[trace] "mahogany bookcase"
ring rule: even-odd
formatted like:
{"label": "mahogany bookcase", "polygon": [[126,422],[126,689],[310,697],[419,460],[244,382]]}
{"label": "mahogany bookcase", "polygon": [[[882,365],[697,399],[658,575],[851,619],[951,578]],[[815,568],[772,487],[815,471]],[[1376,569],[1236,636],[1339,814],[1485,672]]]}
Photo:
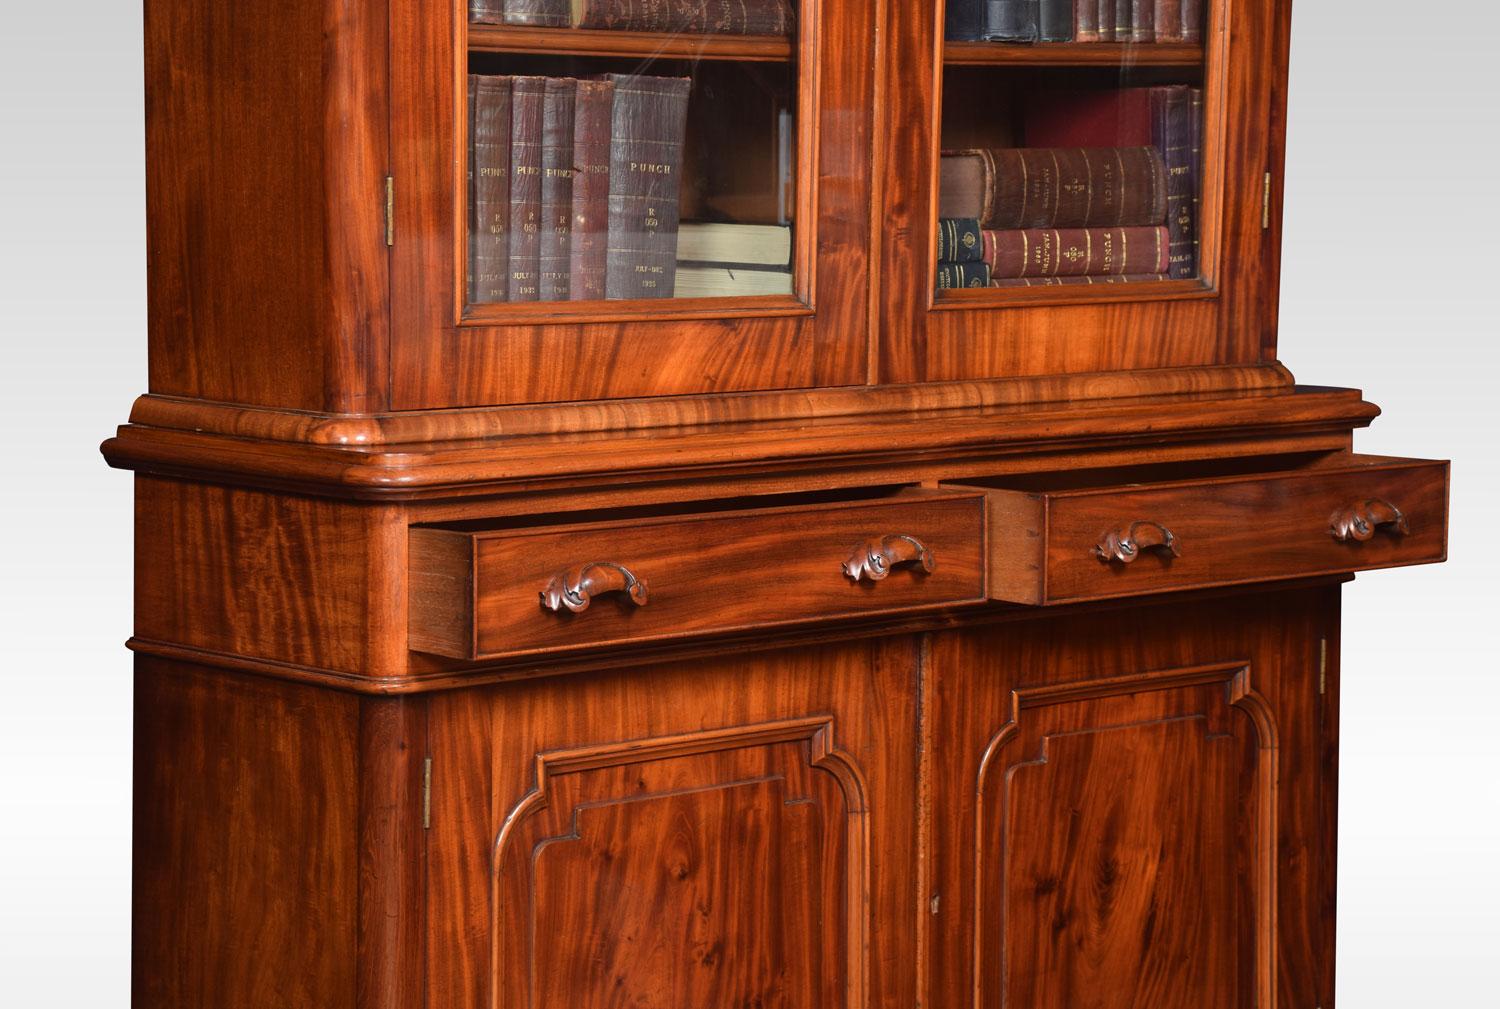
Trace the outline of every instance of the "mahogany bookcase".
{"label": "mahogany bookcase", "polygon": [[[150,387],[103,453],[136,479],[134,1006],[234,1009],[836,1009],[1333,1009],[1340,586],[1357,571],[1439,561],[1446,555],[1447,464],[1354,454],[1352,434],[1379,414],[1356,390],[1297,387],[1276,344],[1289,5],[1275,0],[1208,0],[1198,43],[944,43],[942,1],[802,0],[789,38],[475,24],[455,0],[152,0],[146,6]],[[466,297],[468,74],[691,75],[688,156],[711,179],[782,144],[791,293],[749,297],[471,304]],[[1038,93],[1189,86],[1201,100],[1194,274],[1156,282],[935,290],[941,150],[1018,144],[1017,126]],[[744,142],[702,140],[716,119]]]}

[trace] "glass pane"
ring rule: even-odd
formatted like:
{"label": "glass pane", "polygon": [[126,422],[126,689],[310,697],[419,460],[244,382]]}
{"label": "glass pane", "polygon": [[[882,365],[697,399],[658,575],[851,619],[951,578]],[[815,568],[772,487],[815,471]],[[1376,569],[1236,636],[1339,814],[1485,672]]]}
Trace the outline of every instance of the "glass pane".
{"label": "glass pane", "polygon": [[947,11],[935,286],[941,295],[959,288],[1008,288],[1159,283],[1199,278],[1203,102],[1202,0],[950,0]]}
{"label": "glass pane", "polygon": [[469,303],[790,296],[794,288],[792,244],[795,206],[797,84],[792,0],[751,0],[732,3],[643,4],[618,0],[510,0],[475,4],[469,32]]}

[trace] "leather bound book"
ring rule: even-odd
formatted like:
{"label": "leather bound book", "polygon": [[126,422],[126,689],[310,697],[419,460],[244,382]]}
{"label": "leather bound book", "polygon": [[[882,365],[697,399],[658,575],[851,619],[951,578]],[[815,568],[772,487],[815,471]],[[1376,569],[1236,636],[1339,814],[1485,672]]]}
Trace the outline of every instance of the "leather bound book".
{"label": "leather bound book", "polygon": [[1203,4],[1201,0],[1181,0],[1180,7],[1181,11],[1182,41],[1190,43],[1199,43],[1203,40],[1202,27]]}
{"label": "leather bound book", "polygon": [[1152,146],[1151,107],[1148,88],[1113,88],[1074,91],[1038,90],[1030,94],[1023,111],[1025,146],[1045,148],[1083,147],[1087,148]]}
{"label": "leather bound book", "polygon": [[1038,0],[989,0],[986,4],[986,21],[984,39],[991,41],[1022,42],[1036,42],[1039,35],[1039,20]]}
{"label": "leather bound book", "polygon": [[1137,43],[1150,43],[1156,41],[1155,18],[1155,10],[1156,0],[1131,0],[1132,5],[1129,41]]}
{"label": "leather bound book", "polygon": [[791,0],[573,0],[575,22],[579,28],[664,32],[789,36],[795,30],[795,11]]}
{"label": "leather bound book", "polygon": [[1203,90],[1199,88],[1191,88],[1191,113],[1190,118],[1192,130],[1192,215],[1194,223],[1192,238],[1192,259],[1194,271],[1193,276],[1197,276],[1202,273],[1201,246],[1201,205],[1202,159],[1202,138],[1204,125],[1203,112]]}
{"label": "leather bound book", "polygon": [[1038,11],[1038,28],[1040,42],[1063,42],[1072,41],[1074,37],[1075,10],[1073,0],[1040,0]]}
{"label": "leather bound book", "polygon": [[1155,39],[1159,42],[1183,42],[1182,22],[1183,0],[1154,0],[1154,19]]}
{"label": "leather bound book", "polygon": [[504,10],[504,23],[514,25],[540,27],[571,27],[570,0],[503,0]]}
{"label": "leather bound book", "polygon": [[505,23],[505,11],[507,0],[470,0],[469,14],[471,22],[492,24]]}
{"label": "leather bound book", "polygon": [[1127,275],[1031,277],[1017,278],[993,278],[990,287],[1001,288],[1110,285],[1161,282],[1171,279],[1165,274],[1131,274]]}
{"label": "leather bound book", "polygon": [[470,125],[470,226],[471,233],[470,301],[474,303],[503,302],[508,298],[511,146],[511,77],[471,75],[469,79]]}
{"label": "leather bound book", "polygon": [[1039,276],[1068,276],[1154,274],[1167,272],[1170,237],[1165,227],[1128,227],[1118,228],[1033,229],[984,232],[985,256],[993,277],[1016,278]]}
{"label": "leather bound book", "polygon": [[1116,25],[1117,0],[1084,0],[1084,2],[1095,2],[1097,10],[1096,17],[1099,36],[1099,41],[1108,43],[1116,41],[1115,29]]}
{"label": "leather bound book", "polygon": [[949,0],[945,12],[945,39],[955,41],[976,41],[985,39],[987,0]]}
{"label": "leather bound book", "polygon": [[967,262],[965,263],[939,263],[936,272],[936,286],[938,290],[961,288],[983,288],[989,286],[991,279],[990,267],[985,262]]}
{"label": "leather bound book", "polygon": [[1131,41],[1134,4],[1135,0],[1114,0],[1115,7],[1112,39],[1116,42],[1122,43]]}
{"label": "leather bound book", "polygon": [[1184,86],[1164,86],[1150,89],[1152,112],[1153,142],[1162,155],[1167,173],[1167,227],[1170,235],[1169,272],[1174,278],[1190,278],[1196,275],[1193,246],[1197,231],[1195,206],[1198,184],[1198,174],[1195,162],[1192,90]]}
{"label": "leather bound book", "polygon": [[547,78],[544,93],[542,141],[541,224],[539,258],[539,299],[545,301],[568,300],[570,296],[572,195],[574,182],[574,125],[576,80],[562,78]]}
{"label": "leather bound book", "polygon": [[939,262],[957,263],[983,261],[983,237],[980,223],[976,218],[962,219],[940,219],[938,223],[937,244],[937,258]]}
{"label": "leather bound book", "polygon": [[939,218],[978,218],[985,229],[1056,228],[1157,225],[1164,221],[1166,209],[1165,166],[1155,147],[1104,148],[1018,148],[960,151],[940,159]]}
{"label": "leather bound book", "polygon": [[573,176],[569,296],[571,300],[600,300],[606,297],[605,275],[607,263],[612,112],[614,87],[610,81],[580,80],[576,86],[573,149]]}
{"label": "leather bound book", "polygon": [[1097,42],[1102,41],[1099,26],[1099,8],[1095,0],[1074,0],[1073,15],[1074,42]]}
{"label": "leather bound book", "polygon": [[611,149],[606,293],[609,299],[665,298],[673,296],[674,286],[682,156],[691,79],[610,74],[606,79],[614,84]]}
{"label": "leather bound book", "polygon": [[542,138],[545,78],[516,76],[512,80],[512,118],[511,151],[509,301],[537,301],[540,295],[539,278],[540,265]]}

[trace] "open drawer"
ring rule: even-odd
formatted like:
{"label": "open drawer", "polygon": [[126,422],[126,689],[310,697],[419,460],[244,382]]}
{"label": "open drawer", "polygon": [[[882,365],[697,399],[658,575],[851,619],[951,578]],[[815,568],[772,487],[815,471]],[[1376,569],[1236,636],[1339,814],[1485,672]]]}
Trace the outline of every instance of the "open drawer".
{"label": "open drawer", "polygon": [[[1244,472],[1173,467],[1169,476],[1160,471],[1073,473],[964,481],[989,495],[988,586],[991,599],[1043,605],[1436,562],[1446,557],[1448,463],[1344,454],[1316,461],[1303,468]],[[1150,475],[1161,482],[1133,482]]]}
{"label": "open drawer", "polygon": [[453,658],[479,660],[763,628],[842,617],[860,617],[985,601],[983,555],[985,494],[970,490],[905,491],[891,496],[730,511],[645,516],[537,527],[417,527],[410,530],[410,648]]}

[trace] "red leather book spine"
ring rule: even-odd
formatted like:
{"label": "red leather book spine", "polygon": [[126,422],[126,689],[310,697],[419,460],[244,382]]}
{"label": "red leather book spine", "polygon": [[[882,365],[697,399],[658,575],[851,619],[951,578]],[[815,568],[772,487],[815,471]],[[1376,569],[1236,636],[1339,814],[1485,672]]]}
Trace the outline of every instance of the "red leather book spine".
{"label": "red leather book spine", "polygon": [[1092,286],[1162,282],[1170,279],[1167,274],[1129,274],[1123,275],[1030,277],[1020,278],[993,278],[989,286],[996,288],[1049,287],[1058,286]]}
{"label": "red leather book spine", "polygon": [[1155,12],[1156,0],[1132,0],[1131,26],[1129,40],[1136,43],[1153,43],[1157,38],[1155,23]]}
{"label": "red leather book spine", "polygon": [[545,77],[514,77],[512,87],[510,263],[509,300],[515,302],[539,300],[541,210],[542,135]]}
{"label": "red leather book spine", "polygon": [[1183,0],[1154,0],[1154,20],[1155,40],[1159,42],[1179,42],[1183,41],[1182,24]]}
{"label": "red leather book spine", "polygon": [[569,294],[570,300],[600,300],[606,297],[612,108],[614,87],[610,81],[578,81],[576,89],[573,146],[575,175],[573,179]]}
{"label": "red leather book spine", "polygon": [[546,301],[569,300],[570,294],[572,197],[574,181],[574,125],[576,80],[548,78],[545,85],[543,113],[541,201],[541,226],[539,256],[539,299]]}
{"label": "red leather book spine", "polygon": [[1157,225],[1165,219],[1165,169],[1160,155],[1153,146],[1110,148],[1011,148],[986,152],[987,187],[992,195],[981,221],[986,229],[1054,228]]}
{"label": "red leather book spine", "polygon": [[990,264],[992,278],[1148,274],[1167,272],[1170,237],[1165,227],[1132,228],[1031,229],[985,232],[985,260]]}
{"label": "red leather book spine", "polygon": [[689,78],[666,78],[626,75],[609,75],[614,85],[610,171],[610,204],[606,283],[608,299],[668,298],[674,294],[676,243],[680,212],[679,195],[687,108],[691,83]]}
{"label": "red leather book spine", "polygon": [[791,34],[795,25],[795,15],[790,0],[579,0],[578,27],[594,29],[786,36]]}
{"label": "red leather book spine", "polygon": [[502,302],[508,299],[510,196],[510,145],[512,122],[511,77],[471,75],[469,79],[470,123],[470,215],[471,253],[469,298],[472,303]]}
{"label": "red leather book spine", "polygon": [[[571,19],[570,0],[503,0],[504,12],[504,23],[514,25],[538,27],[570,27]],[[495,0],[488,0],[492,5]]]}

